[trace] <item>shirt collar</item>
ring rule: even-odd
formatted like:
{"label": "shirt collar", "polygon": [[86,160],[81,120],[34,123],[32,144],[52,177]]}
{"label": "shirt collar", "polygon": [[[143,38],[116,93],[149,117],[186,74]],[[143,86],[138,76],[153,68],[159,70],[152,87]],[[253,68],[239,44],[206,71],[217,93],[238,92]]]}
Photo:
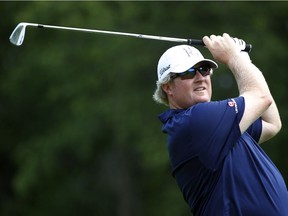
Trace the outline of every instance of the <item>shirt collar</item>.
{"label": "shirt collar", "polygon": [[166,123],[170,118],[176,114],[177,114],[183,111],[185,109],[170,109],[160,114],[158,117],[162,123]]}

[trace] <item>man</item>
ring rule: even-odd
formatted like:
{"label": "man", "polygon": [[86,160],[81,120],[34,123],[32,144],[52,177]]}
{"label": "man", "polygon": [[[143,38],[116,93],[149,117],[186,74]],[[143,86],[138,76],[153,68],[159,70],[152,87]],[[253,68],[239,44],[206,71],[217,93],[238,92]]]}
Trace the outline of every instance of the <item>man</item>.
{"label": "man", "polygon": [[263,151],[258,144],[263,143],[277,134],[281,127],[281,123],[278,111],[267,84],[260,70],[252,63],[248,54],[241,51],[239,40],[234,40],[225,32],[222,36],[206,36],[202,39],[215,60],[227,66],[235,77],[239,91],[239,96],[220,101],[211,101],[212,92],[211,81],[212,70],[218,67],[215,61],[203,58],[202,54],[195,48],[187,45],[181,45],[170,48],[162,55],[158,63],[158,75],[157,88],[152,98],[158,102],[168,105],[170,109],[159,116],[163,124],[163,132],[168,134],[168,148],[172,169],[172,173],[185,199],[195,216],[199,215],[212,216],[288,216],[288,193],[283,177],[269,158]]}

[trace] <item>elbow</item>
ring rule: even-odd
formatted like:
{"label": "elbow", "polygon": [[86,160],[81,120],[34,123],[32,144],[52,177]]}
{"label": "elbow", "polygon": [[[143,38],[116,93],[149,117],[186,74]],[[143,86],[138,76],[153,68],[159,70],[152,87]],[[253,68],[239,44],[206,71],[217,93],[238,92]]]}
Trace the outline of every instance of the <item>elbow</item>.
{"label": "elbow", "polygon": [[282,124],[280,120],[280,123],[277,128],[277,133],[279,133],[282,127]]}
{"label": "elbow", "polygon": [[277,122],[274,124],[275,130],[275,134],[279,133],[282,127],[282,123],[280,117],[279,117]]}
{"label": "elbow", "polygon": [[268,109],[272,104],[274,100],[273,99],[272,95],[270,94],[266,94],[262,96],[263,103],[264,103],[267,108]]}
{"label": "elbow", "polygon": [[280,131],[282,126],[281,121],[277,122],[279,123],[274,122],[273,127],[271,127],[271,132],[270,130],[271,135],[270,133],[271,138],[277,135]]}
{"label": "elbow", "polygon": [[273,126],[275,135],[280,131],[282,127],[282,123],[281,118],[278,111],[277,107],[271,94],[267,95],[266,94],[264,101],[265,99],[265,104],[267,107],[266,112],[265,110],[264,115],[269,115],[269,121]]}
{"label": "elbow", "polygon": [[269,109],[269,108],[273,103],[274,102],[273,98],[271,94],[264,93],[260,94],[262,93],[258,94],[259,101],[263,110],[263,112],[264,112]]}
{"label": "elbow", "polygon": [[261,91],[257,89],[253,89],[253,90],[248,91],[243,94],[241,95],[243,95],[251,97],[251,100],[254,100],[255,103],[257,103],[259,108],[264,112],[272,105],[274,101],[272,96],[269,91]]}

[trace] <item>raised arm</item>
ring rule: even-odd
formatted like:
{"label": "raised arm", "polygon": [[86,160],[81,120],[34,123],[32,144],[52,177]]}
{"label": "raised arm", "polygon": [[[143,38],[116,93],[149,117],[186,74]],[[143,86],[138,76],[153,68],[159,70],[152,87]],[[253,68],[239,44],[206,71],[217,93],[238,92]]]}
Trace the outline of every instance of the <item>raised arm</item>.
{"label": "raised arm", "polygon": [[203,40],[206,46],[217,61],[226,65],[229,67],[235,78],[237,83],[240,95],[244,97],[245,101],[245,110],[239,126],[242,133],[257,119],[261,116],[263,120],[263,128],[260,140],[262,142],[274,136],[281,128],[281,123],[277,108],[271,95],[270,91],[263,75],[259,69],[252,63],[247,53],[241,51],[238,46],[228,34],[224,33],[223,36],[218,36],[212,35],[209,37],[205,36]]}

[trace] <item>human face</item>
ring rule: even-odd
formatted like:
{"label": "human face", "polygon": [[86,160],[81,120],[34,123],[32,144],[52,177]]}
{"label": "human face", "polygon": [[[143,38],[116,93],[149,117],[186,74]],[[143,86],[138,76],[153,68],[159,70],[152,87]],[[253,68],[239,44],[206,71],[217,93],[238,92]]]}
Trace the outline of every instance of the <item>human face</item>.
{"label": "human face", "polygon": [[194,77],[189,74],[183,76],[179,76],[173,79],[167,84],[163,85],[163,89],[167,95],[169,100],[169,104],[172,109],[178,109],[187,108],[195,104],[203,102],[207,102],[211,100],[212,93],[211,80],[210,75],[203,75],[197,71]]}

